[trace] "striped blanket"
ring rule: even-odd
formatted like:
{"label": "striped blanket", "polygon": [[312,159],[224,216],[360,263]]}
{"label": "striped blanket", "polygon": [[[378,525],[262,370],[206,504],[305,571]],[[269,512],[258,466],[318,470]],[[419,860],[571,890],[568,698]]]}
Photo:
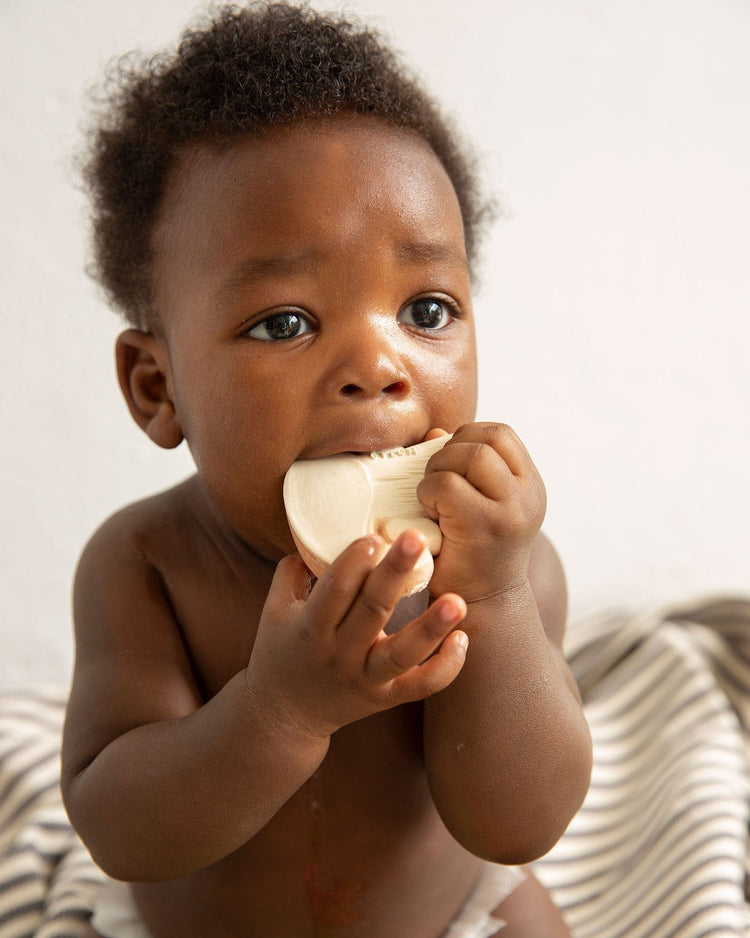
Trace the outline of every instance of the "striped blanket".
{"label": "striped blanket", "polygon": [[[750,600],[721,600],[644,614],[606,614],[571,625],[567,653],[582,692],[594,742],[594,770],[589,796],[558,845],[535,865],[537,874],[553,893],[576,938],[703,938],[707,936],[750,936],[750,905],[745,894],[750,783]],[[60,689],[41,688],[32,693],[0,695],[0,938],[80,938],[88,918],[94,891],[103,877],[69,827],[58,792],[60,735],[65,697]]]}

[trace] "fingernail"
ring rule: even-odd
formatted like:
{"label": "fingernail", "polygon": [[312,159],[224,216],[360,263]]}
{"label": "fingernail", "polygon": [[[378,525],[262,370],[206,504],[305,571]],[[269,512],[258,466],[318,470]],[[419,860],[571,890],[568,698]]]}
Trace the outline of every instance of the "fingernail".
{"label": "fingernail", "polygon": [[367,555],[372,556],[379,552],[382,548],[383,540],[378,534],[371,534],[363,538]]}
{"label": "fingernail", "polygon": [[421,539],[411,532],[407,532],[402,535],[400,543],[400,549],[405,556],[411,558],[416,557],[422,552],[424,545]]}
{"label": "fingernail", "polygon": [[448,602],[444,602],[438,610],[441,620],[447,623],[457,620],[459,616],[458,612],[452,604]]}

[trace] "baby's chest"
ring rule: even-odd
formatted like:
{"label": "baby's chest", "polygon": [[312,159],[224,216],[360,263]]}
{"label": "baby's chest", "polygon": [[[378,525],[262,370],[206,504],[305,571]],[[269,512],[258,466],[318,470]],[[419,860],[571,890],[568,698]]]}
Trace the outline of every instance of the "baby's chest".
{"label": "baby's chest", "polygon": [[421,725],[421,706],[412,705],[390,711],[345,727],[333,736],[327,756],[319,767],[247,847],[253,857],[272,856],[285,857],[290,869],[314,867],[327,880],[346,879],[357,869],[360,877],[374,872],[373,865],[384,875],[409,844],[412,848],[441,840],[445,832],[434,805],[426,779],[419,740]]}
{"label": "baby's chest", "polygon": [[235,675],[246,667],[249,661],[262,609],[262,602],[254,597],[251,590],[227,588],[227,584],[208,576],[185,577],[172,598],[172,603],[186,649],[192,663],[196,680],[205,699],[210,699]]}

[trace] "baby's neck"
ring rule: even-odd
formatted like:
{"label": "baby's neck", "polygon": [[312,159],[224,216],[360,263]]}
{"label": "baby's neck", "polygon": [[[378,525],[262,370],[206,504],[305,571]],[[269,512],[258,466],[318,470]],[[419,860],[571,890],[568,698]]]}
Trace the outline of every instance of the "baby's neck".
{"label": "baby's neck", "polygon": [[232,566],[239,565],[250,566],[255,577],[266,578],[269,586],[278,561],[284,555],[271,545],[255,544],[244,538],[231,526],[216,506],[200,475],[196,474],[186,482],[189,507],[199,525]]}

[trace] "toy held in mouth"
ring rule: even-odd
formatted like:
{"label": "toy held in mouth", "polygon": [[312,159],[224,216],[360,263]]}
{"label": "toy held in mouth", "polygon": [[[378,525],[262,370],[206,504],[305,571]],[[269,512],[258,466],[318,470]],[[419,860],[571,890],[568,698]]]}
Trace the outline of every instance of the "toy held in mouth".
{"label": "toy held in mouth", "polygon": [[407,584],[407,596],[427,587],[434,568],[433,556],[439,553],[442,537],[439,527],[425,513],[416,496],[416,488],[423,477],[428,459],[446,444],[451,436],[445,435],[416,445],[375,452],[368,455],[338,454],[323,458],[297,461],[289,468],[284,481],[283,494],[288,523],[296,545],[303,560],[316,577],[353,541],[368,534],[379,534],[389,547],[405,529],[417,530],[425,536],[426,546],[414,567]]}

